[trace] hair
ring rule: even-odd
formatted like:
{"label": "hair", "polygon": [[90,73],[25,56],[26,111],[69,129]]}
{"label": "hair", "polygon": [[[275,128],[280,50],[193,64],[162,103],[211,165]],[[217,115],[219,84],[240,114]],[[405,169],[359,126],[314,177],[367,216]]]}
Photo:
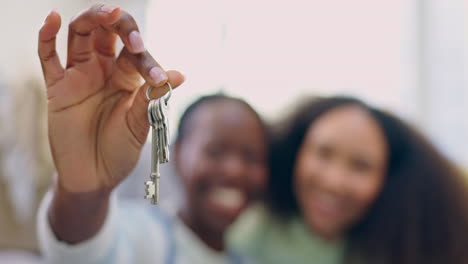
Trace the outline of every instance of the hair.
{"label": "hair", "polygon": [[176,142],[179,142],[185,138],[190,131],[192,120],[194,115],[199,108],[204,105],[209,104],[220,102],[233,102],[238,104],[244,107],[254,115],[266,132],[268,130],[265,123],[258,113],[254,109],[252,106],[242,99],[235,97],[229,96],[222,93],[217,93],[209,95],[202,96],[193,102],[188,106],[180,117],[177,132]]}
{"label": "hair", "polygon": [[293,174],[298,152],[305,135],[313,123],[325,113],[340,106],[357,106],[367,111],[379,123],[389,147],[385,183],[382,190],[364,217],[347,231],[347,249],[345,262],[352,263],[363,261],[367,263],[397,263],[401,264],[434,263],[468,263],[468,200],[466,178],[420,134],[402,121],[392,115],[369,106],[359,100],[349,97],[330,97],[328,98],[319,98],[306,102],[284,121],[279,123],[274,133],[270,150],[270,158],[269,205],[272,211],[283,218],[301,214],[298,206],[293,188]]}

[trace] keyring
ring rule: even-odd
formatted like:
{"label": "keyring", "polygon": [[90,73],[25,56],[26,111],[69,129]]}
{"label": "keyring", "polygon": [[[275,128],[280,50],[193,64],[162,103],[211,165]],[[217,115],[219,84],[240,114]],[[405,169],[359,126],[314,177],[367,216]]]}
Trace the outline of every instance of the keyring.
{"label": "keyring", "polygon": [[[169,90],[166,97],[164,99],[166,106],[172,94],[172,91],[173,89],[170,83],[169,82],[165,83],[168,85],[169,89]],[[150,96],[151,91],[153,87],[154,86],[149,86],[146,92],[146,96],[149,101],[153,100]]]}

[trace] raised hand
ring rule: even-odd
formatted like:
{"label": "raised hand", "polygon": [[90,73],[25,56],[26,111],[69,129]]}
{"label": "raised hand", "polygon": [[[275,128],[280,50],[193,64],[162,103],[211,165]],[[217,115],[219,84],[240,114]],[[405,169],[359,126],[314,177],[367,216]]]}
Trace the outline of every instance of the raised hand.
{"label": "raised hand", "polygon": [[[147,116],[148,101],[144,93],[149,85],[153,85],[152,97],[156,98],[162,96],[167,90],[167,80],[175,88],[183,82],[184,78],[179,72],[171,71],[165,72],[145,49],[137,25],[131,15],[116,7],[105,5],[94,5],[76,16],[69,24],[67,63],[65,69],[61,66],[55,47],[55,41],[61,22],[59,14],[55,10],[49,14],[39,33],[39,54],[47,87],[49,137],[53,156],[59,177],[59,185],[69,192],[76,193],[97,191],[109,192],[129,174],[138,160],[140,151],[147,137],[149,126]],[[118,35],[126,46],[116,59],[115,46]],[[146,81],[143,86],[141,76]]]}
{"label": "raised hand", "polygon": [[[183,75],[175,71],[165,72],[145,49],[135,21],[132,16],[116,7],[105,5],[95,5],[75,16],[69,25],[67,67],[62,67],[56,52],[55,41],[61,22],[59,14],[54,10],[48,15],[39,33],[39,55],[47,87],[48,103],[48,124],[50,144],[54,161],[58,174],[58,181],[54,188],[52,200],[48,212],[49,222],[57,238],[70,243],[76,243],[90,238],[100,230],[108,211],[110,193],[130,172],[136,164],[142,147],[148,134],[149,124],[147,113],[148,101],[145,94],[149,84],[153,87],[151,97],[156,99],[168,91],[167,81],[175,88],[184,81]],[[119,35],[125,47],[116,58],[115,43]],[[146,83],[142,85],[142,77]]]}

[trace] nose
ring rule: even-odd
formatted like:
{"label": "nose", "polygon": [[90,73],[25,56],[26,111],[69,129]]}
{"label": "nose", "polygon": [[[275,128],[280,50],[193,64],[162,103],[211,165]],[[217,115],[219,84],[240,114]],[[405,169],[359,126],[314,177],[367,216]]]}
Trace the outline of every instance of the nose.
{"label": "nose", "polygon": [[223,162],[223,174],[226,179],[226,180],[233,181],[237,181],[242,180],[243,176],[246,172],[246,167],[247,167],[244,161],[240,156],[241,155],[230,154],[232,155],[226,155],[226,156]]}
{"label": "nose", "polygon": [[341,164],[332,164],[325,169],[322,174],[321,181],[321,185],[326,191],[337,194],[341,194],[345,192],[345,190],[347,175],[345,167],[340,165]]}

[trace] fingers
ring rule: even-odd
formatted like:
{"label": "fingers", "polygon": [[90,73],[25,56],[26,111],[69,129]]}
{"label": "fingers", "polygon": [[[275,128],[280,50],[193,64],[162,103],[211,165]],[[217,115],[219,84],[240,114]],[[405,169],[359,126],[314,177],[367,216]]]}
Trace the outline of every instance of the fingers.
{"label": "fingers", "polygon": [[98,27],[96,30],[94,40],[94,48],[97,52],[100,55],[114,59],[116,54],[115,51],[115,45],[117,37],[117,35],[111,31],[107,30],[102,27]]}
{"label": "fingers", "polygon": [[127,49],[123,49],[117,59],[116,66],[111,77],[111,83],[113,87],[117,87],[124,90],[133,91],[135,88],[135,83],[139,83],[141,76],[146,82],[154,87],[160,87],[169,80],[167,75],[162,68],[150,54],[148,51],[138,54],[131,54]]}
{"label": "fingers", "polygon": [[64,70],[60,63],[60,61],[56,49],[56,36],[60,28],[61,22],[61,18],[59,14],[54,10],[52,10],[47,17],[44,22],[44,23],[39,32],[38,45],[38,53],[40,60],[45,80],[47,87],[51,86],[59,80],[63,78],[64,74]]}
{"label": "fingers", "polygon": [[[172,88],[174,89],[182,85],[185,80],[185,78],[183,74],[177,71],[171,70],[167,72],[168,78],[168,82],[170,83]],[[151,91],[150,98],[154,99],[159,98],[166,94],[169,90],[169,87],[166,83],[164,86],[158,87],[154,87]],[[148,100],[146,97],[146,90],[144,91],[139,91],[138,90],[140,99],[144,99],[148,104]]]}
{"label": "fingers", "polygon": [[144,43],[139,31],[138,26],[135,20],[131,15],[126,12],[122,10],[119,18],[116,22],[111,25],[103,25],[103,28],[119,35],[124,45],[131,53],[136,54],[144,52],[146,50],[144,44]]}
{"label": "fingers", "polygon": [[[145,141],[148,133],[149,125],[148,116],[147,111],[149,102],[146,96],[146,91],[149,86],[146,82],[145,84],[134,92],[134,96],[133,101],[129,110],[127,113],[127,123],[131,132],[135,137],[139,143],[143,144]],[[169,78],[168,81],[174,89],[179,86],[183,83],[185,79],[183,75],[179,72],[175,71],[168,71],[167,74]],[[159,98],[165,94],[169,89],[167,85],[164,86],[153,88],[151,92],[151,98]]]}
{"label": "fingers", "polygon": [[[93,6],[83,11],[74,18],[69,24],[68,47],[67,68],[76,64],[89,61],[93,57],[94,47],[94,37],[93,32],[102,25],[109,25],[116,22],[120,17],[120,10],[118,7],[106,5],[93,5]],[[107,46],[114,46],[115,39],[113,43],[106,43]]]}
{"label": "fingers", "polygon": [[107,5],[95,5],[80,13],[77,17],[73,19],[69,26],[68,55],[67,68],[77,63],[81,63],[86,62],[92,58],[94,50],[98,51],[102,55],[113,56],[115,52],[114,49],[116,39],[111,34],[115,34],[119,35],[126,48],[133,54],[138,54],[145,51],[145,47],[136,22],[132,16],[126,12],[115,6]]}

